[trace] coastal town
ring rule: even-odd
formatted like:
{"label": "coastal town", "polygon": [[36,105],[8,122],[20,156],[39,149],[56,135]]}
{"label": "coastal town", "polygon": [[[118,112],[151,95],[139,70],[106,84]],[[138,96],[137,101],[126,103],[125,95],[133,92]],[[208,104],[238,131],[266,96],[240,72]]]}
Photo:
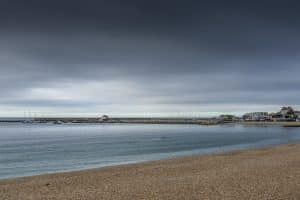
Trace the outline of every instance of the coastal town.
{"label": "coastal town", "polygon": [[282,107],[280,111],[275,113],[259,112],[248,113],[242,116],[243,120],[248,121],[300,121],[300,111],[297,111],[295,110],[291,107]]}
{"label": "coastal town", "polygon": [[254,121],[271,122],[299,122],[300,120],[300,111],[295,111],[292,107],[288,106],[287,107],[283,107],[277,112],[270,112],[272,113],[264,112],[253,112],[247,113],[240,117],[239,117],[232,115],[221,115],[217,118],[221,120],[221,121],[228,122],[243,121],[247,122],[251,121],[256,122]]}

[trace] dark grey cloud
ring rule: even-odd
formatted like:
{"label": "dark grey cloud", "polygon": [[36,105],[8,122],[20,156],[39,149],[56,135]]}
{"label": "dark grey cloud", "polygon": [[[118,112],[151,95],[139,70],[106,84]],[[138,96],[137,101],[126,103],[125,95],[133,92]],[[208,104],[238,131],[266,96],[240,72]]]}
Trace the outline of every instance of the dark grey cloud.
{"label": "dark grey cloud", "polygon": [[[0,106],[5,107],[33,107],[53,109],[65,107],[71,110],[77,108],[86,109],[90,111],[102,109],[117,112],[113,105],[118,108],[139,105],[158,107],[154,112],[165,112],[163,106],[181,106],[219,104],[249,105],[288,104],[299,105],[300,97],[294,94],[299,93],[300,29],[298,12],[300,5],[297,1],[252,1],[244,2],[231,0],[227,1],[174,1],[103,0],[73,1],[61,0],[43,1],[31,0],[27,1],[3,0],[0,4]],[[137,113],[140,108],[133,108]]]}

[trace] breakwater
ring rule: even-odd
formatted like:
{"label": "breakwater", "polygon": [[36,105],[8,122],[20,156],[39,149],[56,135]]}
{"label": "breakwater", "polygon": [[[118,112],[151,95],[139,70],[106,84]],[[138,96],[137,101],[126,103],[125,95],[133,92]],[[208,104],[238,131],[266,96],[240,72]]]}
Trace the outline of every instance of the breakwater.
{"label": "breakwater", "polygon": [[10,122],[31,123],[124,123],[145,124],[194,124],[209,125],[213,125],[217,124],[224,123],[224,121],[221,121],[215,118],[111,118],[103,120],[104,119],[98,118],[35,118],[31,119],[28,119],[0,120],[0,122]]}

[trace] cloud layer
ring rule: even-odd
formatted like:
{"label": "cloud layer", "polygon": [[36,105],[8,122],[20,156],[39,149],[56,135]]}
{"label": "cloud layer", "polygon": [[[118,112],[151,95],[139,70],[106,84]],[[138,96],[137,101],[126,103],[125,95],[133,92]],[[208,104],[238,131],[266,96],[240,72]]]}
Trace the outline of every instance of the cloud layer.
{"label": "cloud layer", "polygon": [[45,115],[96,115],[100,113],[108,113],[118,115],[214,115],[219,112],[231,112],[238,113],[260,109],[269,111],[283,105],[299,106],[300,98],[299,93],[300,29],[298,12],[300,5],[295,1],[284,2],[280,1],[252,1],[247,3],[238,1],[147,1],[139,1],[135,0],[123,1],[112,0],[108,1],[69,1],[65,0],[55,1],[5,1],[0,2],[0,116],[23,115],[23,111],[39,112]]}

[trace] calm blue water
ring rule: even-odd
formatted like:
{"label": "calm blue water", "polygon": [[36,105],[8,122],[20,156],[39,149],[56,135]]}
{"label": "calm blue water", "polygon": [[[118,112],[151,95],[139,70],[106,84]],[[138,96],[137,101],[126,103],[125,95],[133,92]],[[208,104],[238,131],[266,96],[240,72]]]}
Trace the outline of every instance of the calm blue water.
{"label": "calm blue water", "polygon": [[290,143],[300,141],[300,128],[286,128],[274,126],[254,126],[232,125],[210,126],[186,125],[145,125],[107,124],[103,125],[77,124],[53,125],[47,124],[10,124],[0,123],[0,179],[14,177],[26,176],[61,171],[66,171],[98,167],[152,160],[167,158],[178,156],[225,151],[240,149],[259,147],[276,144]]}

